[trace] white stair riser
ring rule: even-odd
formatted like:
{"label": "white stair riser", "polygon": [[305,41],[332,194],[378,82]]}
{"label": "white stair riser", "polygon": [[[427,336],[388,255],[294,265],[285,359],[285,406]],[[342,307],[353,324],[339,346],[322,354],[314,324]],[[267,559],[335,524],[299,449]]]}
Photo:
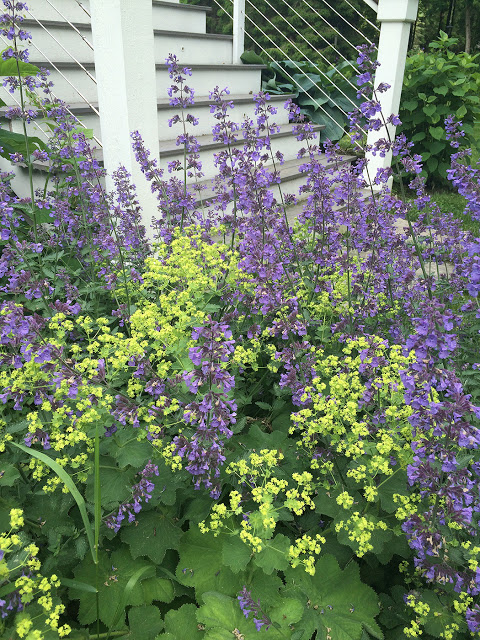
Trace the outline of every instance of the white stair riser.
{"label": "white stair riser", "polygon": [[[246,65],[243,67],[238,67],[234,68],[230,67],[212,69],[206,68],[197,68],[193,69],[193,75],[188,78],[188,84],[195,89],[195,96],[209,96],[210,92],[217,86],[224,88],[228,88],[237,94],[245,94],[256,93],[260,90],[261,84],[261,71]],[[168,75],[157,70],[157,95],[162,98],[167,95],[167,91],[172,82]]]}
{"label": "white stair riser", "polygon": [[[195,106],[186,111],[199,119],[199,124],[194,127],[190,125],[187,132],[192,132],[194,136],[208,135],[212,133],[212,127],[219,123],[210,112],[210,107],[206,106]],[[179,110],[171,109],[159,109],[159,140],[169,140],[176,137],[179,133],[181,124],[174,125],[170,128],[167,121],[174,116]],[[234,109],[229,111],[231,121],[238,123],[243,122],[246,117],[254,119],[255,103],[249,104],[237,104]],[[272,119],[279,125],[288,124],[288,115],[280,102],[277,113]]]}
{"label": "white stair riser", "polygon": [[[30,59],[31,63],[60,62],[70,62],[75,59],[82,63],[94,63],[94,52],[75,30],[59,26],[47,26],[48,32],[39,25],[27,27],[33,39],[25,44],[30,53]],[[192,63],[199,64],[230,64],[232,60],[232,41],[223,39],[198,37],[186,35],[181,37],[174,35],[156,33],[154,38],[155,48],[155,58],[158,63],[164,63],[167,56],[171,53],[175,54],[184,64]],[[78,29],[90,44],[92,42],[92,34],[89,28]],[[8,42],[3,37],[4,47],[8,46]]]}
{"label": "white stair riser", "polygon": [[[187,110],[187,113],[191,113],[199,119],[199,124],[195,127],[187,123],[187,131],[195,136],[208,135],[212,134],[212,127],[216,125],[218,121],[214,119],[208,106],[195,106]],[[168,126],[168,120],[180,111],[171,107],[168,109],[158,109],[159,140],[171,140],[180,134],[182,125],[180,123],[171,127]],[[241,123],[247,117],[254,119],[255,106],[253,102],[250,104],[238,104],[230,113],[231,120],[236,123]],[[97,138],[101,139],[101,134],[99,118],[94,113],[77,115],[78,119],[89,129],[93,129],[94,133]],[[288,113],[283,107],[279,102],[277,114],[271,119],[280,125],[288,124]],[[16,119],[12,124],[13,130],[19,133],[23,133],[22,123]],[[37,131],[34,123],[31,124],[30,135],[38,135],[42,137]],[[39,126],[46,131],[47,127],[39,120]]]}
{"label": "white stair riser", "polygon": [[[187,10],[166,5],[153,4],[152,9],[152,25],[154,29],[179,30],[179,24],[183,31],[195,33],[206,33],[206,12],[201,9],[195,10],[191,9]],[[30,20],[34,15],[39,21],[50,20],[64,21],[62,17],[73,23],[89,23],[89,16],[74,0],[51,0],[51,2],[60,12],[56,11],[46,0],[30,0],[28,3],[29,9],[25,16]],[[89,0],[82,0],[85,9],[89,12]],[[178,4],[180,0],[169,0]]]}
{"label": "white stair riser", "polygon": [[[278,151],[283,152],[285,161],[296,159],[298,152],[304,145],[303,143],[298,141],[292,136],[286,137],[272,138],[272,151],[274,155]],[[218,174],[218,170],[215,166],[214,162],[216,154],[220,151],[216,149],[214,150],[200,150],[200,160],[202,163],[202,171],[204,174],[203,180],[212,179]],[[179,146],[179,152],[176,156],[170,155],[168,157],[160,155],[160,165],[165,171],[165,175],[169,175],[167,168],[170,162],[177,160],[183,165],[183,148]],[[183,170],[173,174],[183,179]],[[186,178],[188,183],[195,181],[191,178]],[[280,164],[276,159],[277,169],[280,169]],[[269,158],[268,165],[271,162]],[[238,148],[242,149],[243,145]]]}
{"label": "white stair riser", "polygon": [[206,12],[200,9],[196,10],[190,9],[189,10],[169,6],[153,5],[153,29],[179,31],[179,30],[191,33],[197,33],[206,34]]}
{"label": "white stair riser", "polygon": [[[59,26],[47,26],[48,32],[39,25],[26,27],[33,38],[29,41],[24,44],[29,51],[29,59],[33,64],[51,61],[56,63],[59,62],[70,62],[75,59],[82,63],[89,63],[94,62],[94,52],[76,31],[72,29],[67,25],[68,28]],[[90,28],[79,28],[80,33],[84,36],[89,43],[92,44],[92,34]]]}
{"label": "white stair riser", "polygon": [[[89,102],[97,102],[97,91],[95,82],[79,67],[63,69],[62,68],[57,72],[55,69],[51,69],[49,78],[54,84],[52,90],[54,94],[68,104],[75,103],[82,103],[86,100]],[[17,104],[12,96],[3,88],[0,90],[0,96],[8,106]],[[94,77],[94,70],[89,68],[88,71]],[[19,100],[18,90],[14,95]],[[41,98],[41,89],[39,93]]]}
{"label": "white stair riser", "polygon": [[[300,174],[298,176],[280,185],[273,186],[271,190],[278,201],[281,202],[281,194],[294,194],[300,200],[305,200],[309,194],[300,194],[299,198],[298,190],[305,182],[305,177]],[[19,197],[30,197],[30,184],[27,170],[16,167],[15,170],[16,175],[12,182],[12,186]],[[44,172],[34,171],[33,178],[34,189],[44,191],[46,176]],[[9,162],[0,157],[0,169],[3,171],[9,171],[13,170],[13,166]],[[232,202],[227,207],[227,211],[231,212],[233,208]],[[49,188],[53,188],[52,182]]]}
{"label": "white stair riser", "polygon": [[[77,22],[84,23],[89,21],[87,13],[73,0],[49,0],[60,12],[65,18],[71,22]],[[27,3],[30,13],[26,12],[25,17],[30,19],[32,14],[39,20],[63,20],[61,15],[45,0],[29,0]],[[82,0],[82,4],[89,13],[89,0]]]}
{"label": "white stair riser", "polygon": [[[218,69],[213,70],[206,68],[195,69],[193,78],[189,78],[189,84],[195,88],[195,96],[208,96],[211,90],[217,85],[223,88],[228,87],[234,88],[236,94],[242,94],[256,93],[260,90],[261,78],[261,72],[246,65],[245,67]],[[64,69],[51,70],[50,79],[54,84],[53,90],[55,94],[68,104],[82,102],[86,100],[91,103],[97,102],[97,94],[96,85],[80,67]],[[157,81],[157,96],[161,99],[165,98],[172,81],[164,69],[157,69],[156,75]],[[0,91],[0,97],[9,105],[15,104],[14,99],[3,87]],[[94,70],[88,69],[89,73],[94,76]]]}
{"label": "white stair riser", "polygon": [[182,36],[165,34],[161,35],[155,34],[155,58],[158,64],[165,62],[166,57],[171,53],[176,55],[183,65],[194,64],[232,64],[232,41],[223,39],[211,38],[200,38],[186,34]]}

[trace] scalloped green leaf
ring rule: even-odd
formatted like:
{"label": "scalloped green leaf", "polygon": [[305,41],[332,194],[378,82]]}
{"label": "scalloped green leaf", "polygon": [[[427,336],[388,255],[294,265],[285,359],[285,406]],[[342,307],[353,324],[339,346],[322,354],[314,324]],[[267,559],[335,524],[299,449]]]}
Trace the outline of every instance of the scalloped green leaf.
{"label": "scalloped green leaf", "polygon": [[429,132],[432,137],[437,140],[439,140],[444,139],[445,133],[444,128],[439,126],[440,127],[429,127]]}
{"label": "scalloped green leaf", "polygon": [[158,601],[168,603],[174,599],[175,595],[174,587],[171,580],[165,578],[154,577],[143,580],[142,585],[142,589],[145,603],[150,604],[154,601]]}
{"label": "scalloped green leaf", "polygon": [[11,487],[20,478],[20,474],[15,466],[11,464],[5,462],[2,464],[0,464],[0,486],[6,486]]}
{"label": "scalloped green leaf", "polygon": [[286,596],[295,597],[300,590],[303,595],[298,598],[303,603],[305,598],[310,603],[298,627],[304,630],[308,639],[316,631],[319,638],[326,638],[327,632],[336,640],[361,640],[364,629],[375,638],[382,639],[383,635],[375,620],[379,612],[378,597],[374,590],[361,582],[357,565],[353,561],[342,571],[335,558],[329,554],[320,558],[316,564],[316,573],[312,577],[301,568],[287,569],[285,573],[286,581],[284,592]]}
{"label": "scalloped green leaf", "polygon": [[[206,627],[205,640],[230,640],[235,637],[243,637],[247,640],[256,638],[259,633],[256,629],[251,613],[247,619],[241,609],[237,598],[233,598],[217,592],[205,592],[202,597],[205,604],[197,610],[197,620]],[[268,629],[268,638],[272,640],[283,640],[291,638],[291,631],[286,624],[280,629],[276,628],[277,623]],[[288,615],[297,616],[298,610],[293,613],[293,608],[289,608]],[[265,635],[265,630],[259,632]],[[261,610],[268,615],[267,611]]]}
{"label": "scalloped green leaf", "polygon": [[[118,606],[124,599],[126,588],[131,578],[143,568],[147,569],[144,573],[126,594],[124,605],[140,606],[144,604],[143,592],[141,583],[143,579],[151,576],[155,569],[149,562],[142,559],[133,560],[127,548],[123,547],[110,556],[104,552],[99,553],[99,584],[98,588],[100,611],[100,619],[107,627],[111,627],[115,619]],[[81,624],[86,625],[91,624],[96,621],[96,594],[69,588],[70,598],[80,600],[78,617]],[[88,555],[83,562],[74,569],[75,579],[80,582],[92,585],[96,585],[96,567]],[[125,624],[125,611],[123,610],[113,628],[122,628]]]}
{"label": "scalloped green leaf", "polygon": [[229,595],[235,595],[242,587],[245,582],[245,577],[242,572],[236,574],[228,567],[224,565],[222,554],[222,545],[225,538],[224,534],[214,537],[212,533],[202,534],[196,527],[186,532],[180,544],[178,551],[180,557],[176,572],[177,579],[181,584],[195,588],[198,599],[205,591],[217,591]]}
{"label": "scalloped green leaf", "polygon": [[[167,637],[175,638],[175,640],[203,640],[205,633],[198,628],[198,623],[196,615],[197,607],[195,604],[185,604],[176,610],[170,610],[165,616],[165,629]],[[160,638],[163,640],[164,634]]]}
{"label": "scalloped green leaf", "polygon": [[223,562],[226,566],[231,568],[234,573],[237,573],[244,570],[250,561],[252,554],[251,549],[236,535],[224,539],[222,546],[222,558]]}
{"label": "scalloped green leaf", "polygon": [[271,574],[275,570],[283,571],[285,569],[289,566],[288,557],[288,552],[291,542],[289,538],[282,534],[277,534],[273,539],[262,543],[262,551],[256,554],[254,558],[254,563],[259,567],[267,574]]}
{"label": "scalloped green leaf", "polygon": [[122,541],[128,545],[133,558],[137,558],[141,556],[146,556],[158,565],[162,562],[167,549],[178,549],[181,538],[183,534],[182,530],[163,514],[157,511],[152,511],[138,515],[136,524],[127,525],[122,529],[121,536]]}
{"label": "scalloped green leaf", "polygon": [[140,441],[134,440],[123,443],[117,441],[114,443],[118,446],[114,448],[112,452],[117,461],[119,467],[124,468],[128,466],[131,466],[137,469],[145,466],[152,454],[151,444],[146,441]]}
{"label": "scalloped green leaf", "polygon": [[137,640],[154,640],[157,634],[163,629],[164,625],[159,609],[157,607],[151,605],[132,607],[129,611],[128,618],[131,636]]}

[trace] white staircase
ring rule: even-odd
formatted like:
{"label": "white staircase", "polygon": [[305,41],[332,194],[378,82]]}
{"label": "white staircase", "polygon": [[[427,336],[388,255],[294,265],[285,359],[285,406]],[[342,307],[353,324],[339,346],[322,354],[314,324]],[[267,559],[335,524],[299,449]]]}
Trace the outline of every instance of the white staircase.
{"label": "white staircase", "polygon": [[[167,91],[172,82],[169,77],[165,59],[170,52],[177,56],[181,66],[191,67],[193,75],[187,79],[187,84],[195,89],[195,106],[187,110],[200,120],[198,126],[189,126],[189,132],[199,138],[204,175],[204,181],[208,184],[215,175],[214,154],[223,148],[222,144],[213,141],[211,134],[212,126],[217,123],[210,111],[209,92],[217,86],[221,89],[228,87],[231,92],[229,98],[236,104],[230,115],[237,122],[254,115],[253,94],[260,90],[262,65],[232,64],[232,37],[206,33],[206,13],[211,10],[207,7],[185,5],[174,1],[152,0],[155,48],[157,103],[160,145],[160,165],[165,169],[174,158],[183,161],[183,149],[176,147],[175,138],[182,132],[180,125],[168,127],[168,119],[179,112],[170,106]],[[72,113],[101,140],[100,120],[98,116],[97,88],[95,82],[95,68],[88,0],[82,0],[81,5],[75,0],[29,0],[29,14],[23,28],[32,33],[32,42],[27,44],[30,51],[30,63],[49,69],[55,95],[69,104]],[[295,179],[295,168],[299,163],[296,158],[300,145],[291,134],[287,112],[282,108],[287,96],[272,96],[272,103],[279,109],[274,121],[281,126],[280,132],[272,137],[272,149],[283,153],[286,163],[283,176],[288,183],[287,191],[291,193],[301,185],[301,178]],[[16,168],[17,176],[13,184],[19,196],[27,196],[29,192],[26,171]],[[44,136],[47,127],[41,122],[30,126],[30,135]],[[2,99],[9,105],[15,104],[15,97],[3,90]],[[20,122],[14,121],[7,124],[15,131],[22,133]],[[35,186],[44,185],[44,177],[40,173],[35,179]]]}

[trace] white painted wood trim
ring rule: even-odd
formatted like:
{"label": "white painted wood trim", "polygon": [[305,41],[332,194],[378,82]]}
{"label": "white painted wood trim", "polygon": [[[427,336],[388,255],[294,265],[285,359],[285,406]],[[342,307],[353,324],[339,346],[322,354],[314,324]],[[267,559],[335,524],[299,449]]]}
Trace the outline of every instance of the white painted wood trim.
{"label": "white painted wood trim", "polygon": [[378,11],[378,3],[374,0],[364,0],[365,3],[372,9],[376,12]]}
{"label": "white painted wood trim", "polygon": [[149,233],[152,219],[157,217],[157,201],[140,169],[132,151],[130,133],[138,129],[152,158],[159,158],[159,137],[158,132],[156,75],[154,51],[154,36],[152,26],[152,0],[90,0],[90,5],[97,85],[104,164],[108,174],[106,182],[107,190],[112,190],[113,184],[110,174],[121,165],[125,166],[137,188],[138,199],[143,209],[144,223]]}
{"label": "white painted wood trim", "polygon": [[[377,96],[381,105],[383,117],[387,119],[391,114],[398,115],[399,111],[411,24],[416,20],[419,0],[379,0],[377,19],[381,20],[381,25],[377,59],[380,65],[376,72],[374,82],[375,89],[380,83],[387,83],[391,87],[388,91]],[[374,156],[369,151],[366,155],[368,163],[368,171],[363,174],[368,183],[375,178],[378,168],[390,168],[392,161],[391,151],[383,158],[378,155]],[[372,131],[367,134],[367,145],[372,145],[380,139],[389,137],[393,140],[395,136],[396,127],[389,125],[381,127],[379,131]]]}
{"label": "white painted wood trim", "polygon": [[233,41],[232,64],[241,63],[241,56],[244,51],[245,27],[245,0],[234,0],[233,21]]}

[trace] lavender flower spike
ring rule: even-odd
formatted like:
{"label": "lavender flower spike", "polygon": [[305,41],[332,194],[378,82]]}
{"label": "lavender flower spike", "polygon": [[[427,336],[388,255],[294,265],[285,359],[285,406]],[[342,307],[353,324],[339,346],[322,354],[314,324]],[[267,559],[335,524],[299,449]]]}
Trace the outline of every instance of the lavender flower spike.
{"label": "lavender flower spike", "polygon": [[243,589],[239,593],[237,597],[239,601],[241,610],[247,619],[250,613],[254,614],[253,620],[257,631],[259,631],[263,625],[267,631],[271,625],[271,621],[261,609],[260,599],[256,603],[253,599],[251,594],[244,585]]}

